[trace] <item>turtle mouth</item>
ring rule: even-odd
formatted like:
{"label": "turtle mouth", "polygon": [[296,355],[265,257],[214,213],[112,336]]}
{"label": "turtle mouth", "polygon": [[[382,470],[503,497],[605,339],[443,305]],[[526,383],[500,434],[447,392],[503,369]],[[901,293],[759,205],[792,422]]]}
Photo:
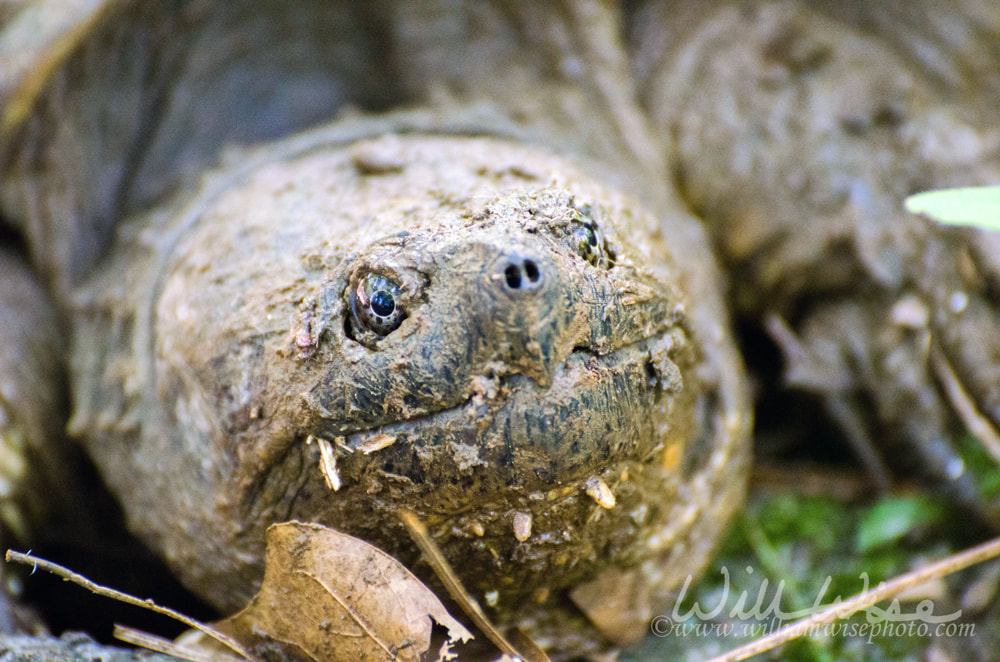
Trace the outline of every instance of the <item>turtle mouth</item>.
{"label": "turtle mouth", "polygon": [[[572,480],[594,470],[597,464],[653,452],[657,438],[652,412],[660,406],[663,393],[680,388],[680,372],[668,357],[678,345],[678,329],[668,329],[602,354],[583,347],[574,349],[554,371],[551,383],[545,387],[521,373],[477,380],[475,392],[461,404],[413,418],[350,433],[339,441],[345,474],[382,473],[424,485],[449,484],[481,489],[485,494],[502,487],[498,484],[543,487]],[[493,473],[487,481],[475,477],[486,471]]]}

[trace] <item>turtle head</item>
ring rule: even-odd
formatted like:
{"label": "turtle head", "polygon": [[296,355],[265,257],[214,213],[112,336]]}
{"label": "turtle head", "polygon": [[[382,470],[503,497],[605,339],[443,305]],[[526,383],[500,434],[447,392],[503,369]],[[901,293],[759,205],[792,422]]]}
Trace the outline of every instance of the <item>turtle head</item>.
{"label": "turtle head", "polygon": [[[624,194],[608,189],[561,157],[532,148],[485,138],[408,135],[266,156],[210,189],[183,219],[164,267],[152,328],[157,385],[146,392],[168,394],[161,410],[171,449],[185,448],[187,464],[170,475],[190,476],[206,498],[177,501],[178,518],[164,518],[163,530],[193,518],[191,503],[203,504],[205,526],[232,521],[226,545],[243,551],[220,586],[239,591],[240,578],[260,573],[266,525],[290,519],[319,522],[368,540],[405,561],[416,557],[396,511],[412,510],[430,526],[443,549],[474,591],[500,590],[502,603],[513,606],[544,576],[546,588],[572,587],[608,565],[634,564],[654,553],[645,542],[683,513],[678,536],[694,525],[683,489],[714,448],[719,407],[711,383],[717,361],[697,316],[705,304],[688,296],[694,272],[672,254],[689,241],[681,230],[668,242],[661,223]],[[219,590],[211,598],[233,607],[238,594]],[[190,535],[172,529],[161,537],[188,543]]]}
{"label": "turtle head", "polygon": [[[325,372],[301,397],[312,416],[312,436],[337,440],[341,453],[361,450],[366,462],[344,458],[344,468],[370,472],[389,463],[393,473],[424,484],[451,471],[453,484],[477,466],[487,467],[507,483],[538,488],[565,483],[617,456],[648,452],[659,440],[649,433],[650,409],[659,399],[658,379],[649,358],[663,342],[678,344],[683,311],[679,294],[670,285],[650,279],[626,259],[619,263],[619,248],[611,239],[613,221],[596,202],[579,202],[567,189],[548,188],[502,194],[485,203],[473,218],[454,218],[446,211],[438,224],[426,223],[373,242],[344,264],[322,292],[319,308],[330,323],[323,339]],[[390,436],[393,444],[375,455],[362,452]]]}

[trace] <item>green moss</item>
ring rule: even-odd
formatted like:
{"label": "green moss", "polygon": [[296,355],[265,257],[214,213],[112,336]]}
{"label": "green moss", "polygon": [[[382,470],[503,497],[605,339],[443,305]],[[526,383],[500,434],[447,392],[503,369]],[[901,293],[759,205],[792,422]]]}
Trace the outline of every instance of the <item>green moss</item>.
{"label": "green moss", "polygon": [[941,522],[946,512],[946,505],[942,500],[923,495],[900,497],[887,497],[859,514],[856,538],[856,545],[859,552],[864,553],[882,548],[896,542],[906,534],[917,531]]}

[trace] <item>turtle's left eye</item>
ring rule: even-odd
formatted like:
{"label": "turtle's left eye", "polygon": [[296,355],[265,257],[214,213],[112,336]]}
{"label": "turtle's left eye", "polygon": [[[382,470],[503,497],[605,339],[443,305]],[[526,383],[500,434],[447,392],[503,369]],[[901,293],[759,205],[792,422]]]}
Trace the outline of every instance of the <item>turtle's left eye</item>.
{"label": "turtle's left eye", "polygon": [[368,273],[361,278],[351,296],[351,307],[355,322],[362,329],[372,332],[381,338],[399,327],[406,315],[402,305],[401,291],[398,284],[386,277],[375,273]]}

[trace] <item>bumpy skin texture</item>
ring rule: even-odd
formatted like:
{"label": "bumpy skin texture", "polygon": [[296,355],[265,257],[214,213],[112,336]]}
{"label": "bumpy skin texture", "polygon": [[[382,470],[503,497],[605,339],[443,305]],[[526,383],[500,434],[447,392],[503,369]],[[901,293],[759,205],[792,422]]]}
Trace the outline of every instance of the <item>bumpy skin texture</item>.
{"label": "bumpy skin texture", "polygon": [[[997,132],[997,38],[1000,33],[1000,13],[993,3],[826,3],[764,2],[716,6],[668,16],[655,2],[646,7],[634,41],[645,103],[660,131],[676,136],[671,165],[683,196],[709,228],[724,264],[735,275],[730,300],[735,313],[765,328],[782,350],[788,386],[814,394],[867,461],[870,474],[886,488],[897,458],[917,458],[924,471],[995,527],[1000,520],[997,504],[981,503],[950,444],[970,422],[955,415],[962,407],[947,384],[952,372],[973,406],[995,431],[1000,424],[1000,314],[997,304],[1000,264],[996,233],[946,229],[904,212],[904,198],[923,189],[1000,183],[1000,137]],[[670,19],[676,29],[672,40],[640,26],[665,24]],[[885,463],[874,457],[874,448],[887,449]]]}
{"label": "bumpy skin texture", "polygon": [[[192,587],[225,609],[236,609],[251,596],[262,573],[264,531],[270,523],[294,518],[321,522],[371,541],[410,564],[418,560],[395,511],[406,507],[422,517],[475,596],[497,591],[497,617],[531,627],[534,612],[559,611],[560,593],[614,567],[643,573],[638,599],[649,610],[688,574],[698,571],[741,496],[746,467],[746,403],[735,352],[688,310],[702,305],[685,293],[691,275],[677,255],[692,249],[624,194],[603,187],[564,159],[498,139],[390,136],[345,146],[325,141],[321,131],[256,154],[236,172],[214,173],[202,195],[171,218],[146,216],[122,228],[156,240],[118,244],[112,262],[83,290],[75,355],[73,432],[82,438],[138,529]],[[400,285],[395,305],[407,314],[398,328],[381,338],[367,337],[352,311],[352,295],[367,274],[378,274]],[[591,222],[599,227],[615,265],[589,260],[579,249],[580,229]],[[333,442],[341,488],[331,492],[320,470],[320,439]],[[612,490],[615,505],[607,509],[587,493],[600,480]],[[123,372],[108,380],[107,365],[120,365]]]}

